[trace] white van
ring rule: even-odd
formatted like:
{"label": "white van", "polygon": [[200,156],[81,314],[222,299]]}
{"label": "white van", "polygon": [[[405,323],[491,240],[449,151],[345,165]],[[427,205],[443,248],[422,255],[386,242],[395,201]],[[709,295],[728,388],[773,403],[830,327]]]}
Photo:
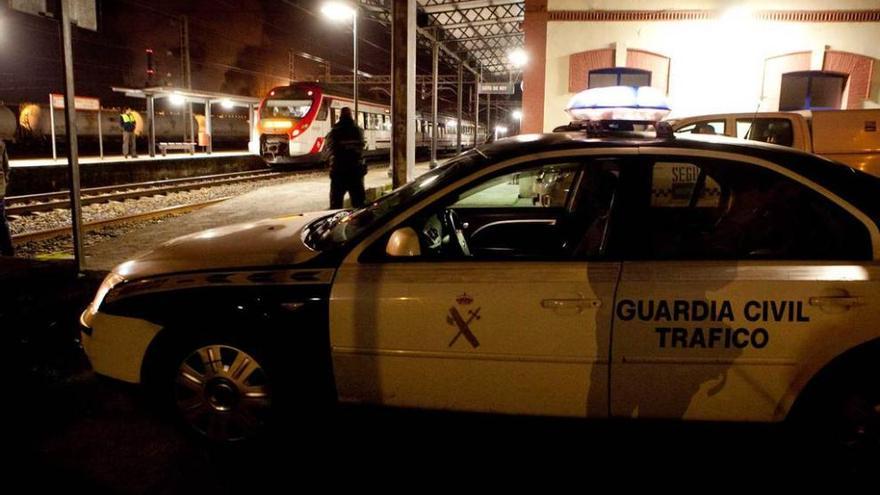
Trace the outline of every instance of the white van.
{"label": "white van", "polygon": [[880,177],[880,132],[877,127],[880,120],[880,109],[859,110],[820,110],[793,112],[769,112],[720,114],[689,117],[672,121],[673,128],[676,133],[691,133],[716,134],[783,145],[820,155]]}

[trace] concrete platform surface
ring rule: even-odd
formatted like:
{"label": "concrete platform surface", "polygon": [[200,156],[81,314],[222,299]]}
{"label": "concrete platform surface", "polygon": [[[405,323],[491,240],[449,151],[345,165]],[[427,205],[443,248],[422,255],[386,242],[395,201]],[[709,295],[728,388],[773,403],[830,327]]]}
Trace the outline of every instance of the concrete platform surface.
{"label": "concrete platform surface", "polygon": [[[145,152],[139,154],[137,158],[131,158],[127,159],[120,155],[105,155],[103,159],[94,156],[80,157],[79,164],[93,164],[122,162],[131,163],[162,160],[196,159],[200,158],[219,157],[219,158],[230,157],[253,156],[245,150],[240,151],[215,151],[210,154],[202,152],[197,152],[192,155],[185,152],[168,152],[167,156],[163,156],[158,152],[155,157],[151,157]],[[10,167],[17,167],[67,166],[67,160],[66,156],[59,155],[58,159],[54,160],[50,158],[26,159],[14,159],[10,156]]]}
{"label": "concrete platform surface", "polygon": [[[329,207],[329,177],[324,173],[306,176],[293,182],[261,188],[223,202],[189,214],[170,218],[164,221],[88,247],[85,251],[85,264],[88,269],[107,270],[139,253],[153,248],[173,238],[211,228],[238,223],[249,222],[296,213],[324,210]],[[365,187],[380,187],[391,183],[386,166],[370,169],[365,179]],[[428,170],[428,163],[418,163],[415,170],[415,176],[419,176]]]}

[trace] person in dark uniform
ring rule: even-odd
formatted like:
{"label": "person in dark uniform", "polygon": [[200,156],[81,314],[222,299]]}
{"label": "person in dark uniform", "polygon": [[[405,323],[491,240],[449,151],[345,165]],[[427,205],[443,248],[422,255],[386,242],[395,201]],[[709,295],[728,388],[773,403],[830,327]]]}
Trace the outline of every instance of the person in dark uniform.
{"label": "person in dark uniform", "polygon": [[10,174],[10,166],[4,142],[0,139],[0,255],[5,256],[14,256],[14,250],[9,227],[5,213],[5,196]]}
{"label": "person in dark uniform", "polygon": [[325,138],[325,146],[329,153],[330,171],[330,209],[339,209],[343,208],[343,199],[347,191],[353,207],[363,207],[365,200],[364,177],[366,173],[366,168],[363,158],[363,152],[365,145],[364,132],[355,122],[350,108],[344,106],[341,110],[339,121],[335,124]]}

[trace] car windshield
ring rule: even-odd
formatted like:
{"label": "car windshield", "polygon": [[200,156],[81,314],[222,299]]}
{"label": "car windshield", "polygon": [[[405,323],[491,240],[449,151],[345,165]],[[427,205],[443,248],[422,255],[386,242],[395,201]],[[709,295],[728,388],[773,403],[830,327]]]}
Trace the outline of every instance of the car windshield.
{"label": "car windshield", "polygon": [[322,250],[343,244],[356,237],[369,227],[380,222],[399,210],[402,205],[409,204],[442,186],[463,167],[482,159],[482,155],[475,151],[470,151],[452,159],[443,165],[422,175],[359,209],[341,211],[316,221],[310,226],[306,234],[306,243],[315,249]]}

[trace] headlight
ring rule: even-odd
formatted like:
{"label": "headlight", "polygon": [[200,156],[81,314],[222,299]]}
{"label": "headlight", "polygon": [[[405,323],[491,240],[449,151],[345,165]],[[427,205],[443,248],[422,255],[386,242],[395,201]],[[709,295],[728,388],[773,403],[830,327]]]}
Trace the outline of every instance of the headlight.
{"label": "headlight", "polygon": [[87,310],[88,314],[91,316],[95,315],[107,294],[117,285],[125,281],[124,277],[112,271],[103,281],[98,290],[93,300]]}

